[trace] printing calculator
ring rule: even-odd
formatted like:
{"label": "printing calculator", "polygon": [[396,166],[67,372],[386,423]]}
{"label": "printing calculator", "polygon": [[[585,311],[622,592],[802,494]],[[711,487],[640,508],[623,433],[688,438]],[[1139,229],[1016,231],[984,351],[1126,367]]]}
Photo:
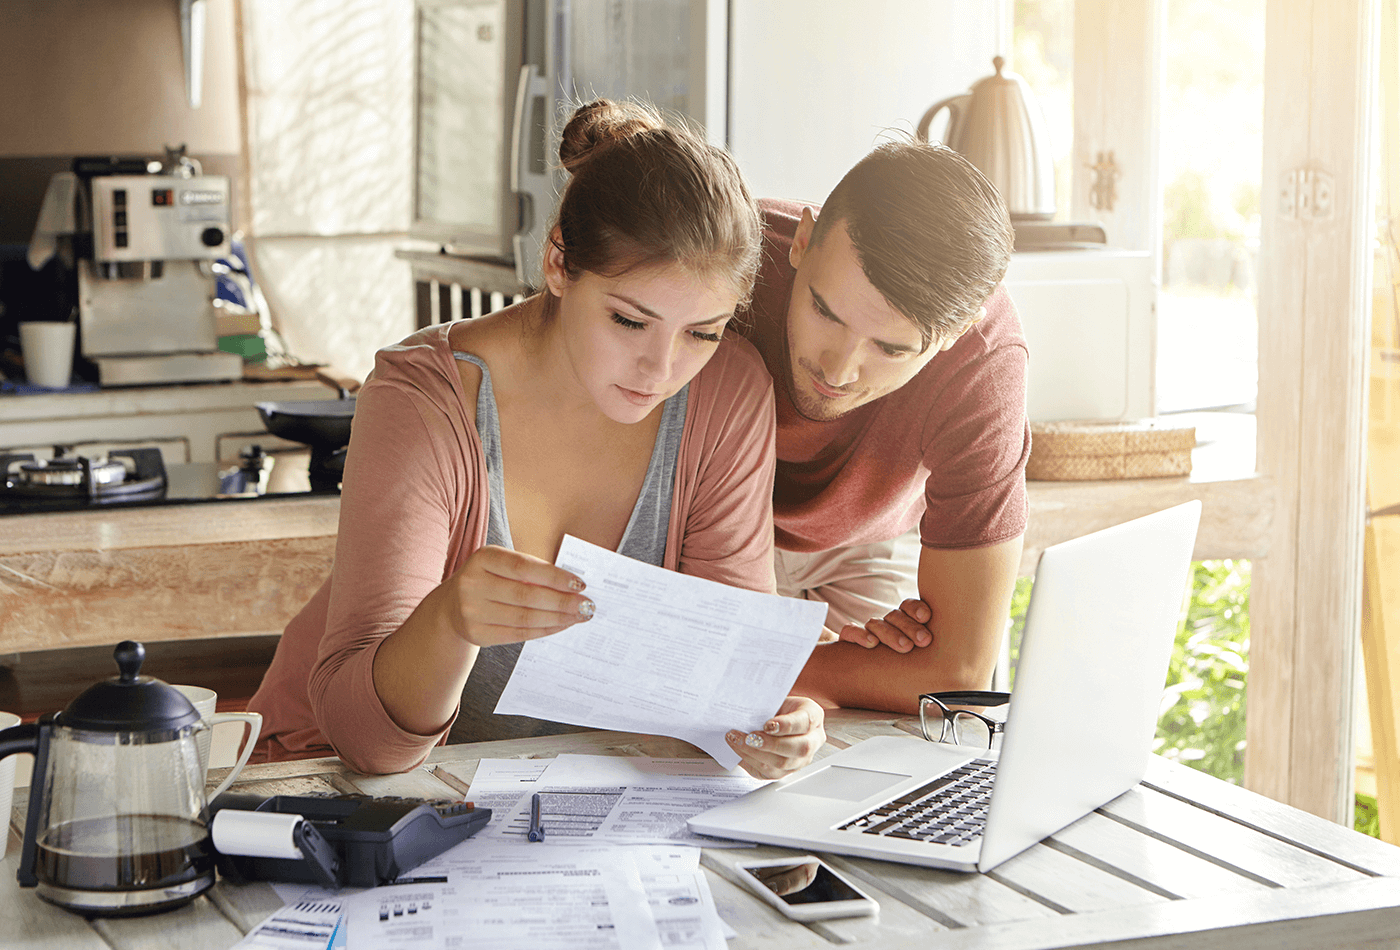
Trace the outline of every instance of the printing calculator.
{"label": "printing calculator", "polygon": [[219,852],[216,857],[221,874],[236,882],[256,880],[314,884],[336,888],[345,886],[368,887],[392,883],[420,864],[477,833],[490,822],[491,810],[458,800],[425,801],[418,799],[351,795],[329,796],[263,796],[226,792],[210,803],[208,816],[211,826],[220,810],[231,809],[302,817],[292,837],[301,852],[301,858],[276,858]]}

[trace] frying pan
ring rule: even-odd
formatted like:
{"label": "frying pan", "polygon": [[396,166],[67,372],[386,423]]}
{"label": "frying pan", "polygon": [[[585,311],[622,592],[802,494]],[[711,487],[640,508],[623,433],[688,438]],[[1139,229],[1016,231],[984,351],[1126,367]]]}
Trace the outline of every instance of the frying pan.
{"label": "frying pan", "polygon": [[353,396],[334,400],[323,400],[256,403],[256,407],[268,432],[279,437],[307,445],[325,453],[348,445],[356,400]]}

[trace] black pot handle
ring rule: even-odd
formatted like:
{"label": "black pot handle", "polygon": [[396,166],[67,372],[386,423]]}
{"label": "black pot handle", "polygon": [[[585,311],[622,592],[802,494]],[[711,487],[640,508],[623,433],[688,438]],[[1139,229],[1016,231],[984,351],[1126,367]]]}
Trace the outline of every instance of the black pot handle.
{"label": "black pot handle", "polygon": [[0,759],[19,753],[37,753],[39,744],[39,736],[40,728],[37,723],[26,723],[0,731]]}

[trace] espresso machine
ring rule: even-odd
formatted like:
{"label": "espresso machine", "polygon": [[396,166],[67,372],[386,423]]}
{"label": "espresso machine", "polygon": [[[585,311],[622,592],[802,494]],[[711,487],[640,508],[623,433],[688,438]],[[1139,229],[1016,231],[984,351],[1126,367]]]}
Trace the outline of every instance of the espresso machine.
{"label": "espresso machine", "polygon": [[242,375],[242,357],[218,349],[215,262],[230,253],[230,180],[227,176],[201,174],[195,161],[178,156],[164,164],[125,159],[78,159],[67,182],[75,200],[74,264],[77,274],[80,353],[98,367],[98,381],[103,387],[239,379]]}

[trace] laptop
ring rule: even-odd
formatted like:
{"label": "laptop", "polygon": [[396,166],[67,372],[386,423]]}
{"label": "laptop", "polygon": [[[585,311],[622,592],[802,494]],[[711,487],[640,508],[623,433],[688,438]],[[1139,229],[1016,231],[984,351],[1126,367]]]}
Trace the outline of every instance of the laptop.
{"label": "laptop", "polygon": [[1044,549],[1039,561],[1027,615],[1001,749],[973,749],[908,737],[875,737],[828,756],[779,781],[693,817],[687,824],[694,833],[962,871],[991,869],[1135,786],[1145,774],[1173,643],[1186,594],[1201,504],[1194,501]]}

